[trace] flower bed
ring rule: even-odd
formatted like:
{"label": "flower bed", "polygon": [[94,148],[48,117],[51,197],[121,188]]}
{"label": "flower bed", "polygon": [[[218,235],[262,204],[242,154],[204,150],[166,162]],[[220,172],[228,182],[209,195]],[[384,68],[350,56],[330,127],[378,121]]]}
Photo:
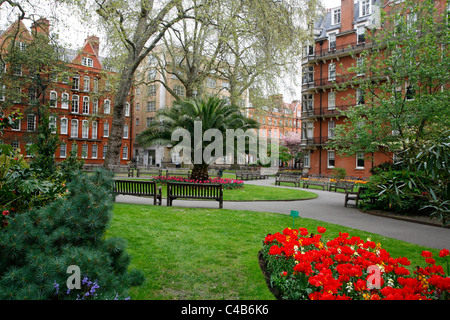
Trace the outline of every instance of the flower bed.
{"label": "flower bed", "polygon": [[[393,258],[381,245],[368,239],[364,241],[358,237],[350,237],[348,233],[340,233],[338,238],[330,240],[323,239],[322,234],[327,231],[322,227],[318,227],[317,234],[310,233],[304,228],[295,229],[287,228],[280,233],[266,235],[260,255],[260,266],[265,274],[268,286],[277,299],[332,300],[425,300],[450,299],[450,277],[446,277],[442,266],[436,265],[431,253],[427,251],[421,252],[427,264],[425,268],[419,267],[412,273],[404,267],[410,265],[410,261],[405,257]],[[450,254],[446,248],[440,251],[439,257],[446,257]]]}
{"label": "flower bed", "polygon": [[168,180],[169,181],[178,182],[203,183],[218,183],[222,184],[224,189],[240,189],[244,188],[244,183],[242,180],[238,180],[225,178],[208,178],[210,179],[205,181],[197,180],[193,180],[185,177],[179,176],[168,176],[170,177],[162,176],[152,176],[151,179],[155,180],[159,184],[166,184]]}

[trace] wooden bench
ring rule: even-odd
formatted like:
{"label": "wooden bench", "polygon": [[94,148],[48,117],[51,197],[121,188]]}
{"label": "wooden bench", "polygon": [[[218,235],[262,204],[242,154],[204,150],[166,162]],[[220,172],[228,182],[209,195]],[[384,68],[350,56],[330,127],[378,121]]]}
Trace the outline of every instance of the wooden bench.
{"label": "wooden bench", "polygon": [[280,174],[279,176],[275,178],[275,185],[281,185],[281,182],[288,183],[294,183],[294,186],[297,187],[297,186],[300,187],[301,181],[301,176],[297,175],[285,174]]}
{"label": "wooden bench", "polygon": [[150,175],[155,176],[153,175],[159,176],[163,175],[162,170],[157,168],[142,168],[138,167],[136,171],[136,176],[139,177],[145,175]]}
{"label": "wooden bench", "polygon": [[347,191],[345,197],[345,201],[344,206],[347,207],[349,201],[355,201],[355,206],[358,207],[358,203],[361,198],[361,196],[367,188],[365,187],[359,187],[358,191],[357,192],[353,192]]}
{"label": "wooden bench", "polygon": [[355,184],[355,183],[350,181],[346,181],[338,180],[339,181],[330,182],[329,191],[336,191],[339,189],[344,190],[344,192],[351,191],[349,192],[353,192]]}
{"label": "wooden bench", "polygon": [[167,182],[167,206],[172,206],[173,200],[180,198],[183,199],[196,199],[217,200],[219,203],[219,208],[223,208],[223,185],[221,184],[206,183],[202,184],[192,183],[181,183]]}
{"label": "wooden bench", "polygon": [[[166,173],[165,174],[167,178],[171,176],[183,176],[187,178],[190,178],[191,174],[191,170],[187,169],[166,169]],[[164,170],[162,170],[162,174],[160,175],[164,175]]]}
{"label": "wooden bench", "polygon": [[312,179],[308,178],[308,179],[303,180],[303,187],[305,188],[309,188],[309,186],[317,186],[322,187],[323,190],[328,190],[330,179]]}
{"label": "wooden bench", "polygon": [[267,179],[268,177],[268,175],[263,175],[260,170],[236,170],[235,175],[236,173],[236,179],[239,180],[246,180],[263,179]]}
{"label": "wooden bench", "polygon": [[149,197],[153,197],[154,205],[162,205],[162,198],[161,187],[157,187],[156,181],[145,181],[123,180],[114,180],[114,193],[117,194],[128,195]]}
{"label": "wooden bench", "polygon": [[116,174],[127,174],[128,177],[133,177],[134,173],[134,169],[128,166],[124,166],[120,165],[116,166],[117,165],[113,165],[109,167],[109,169],[110,171]]}

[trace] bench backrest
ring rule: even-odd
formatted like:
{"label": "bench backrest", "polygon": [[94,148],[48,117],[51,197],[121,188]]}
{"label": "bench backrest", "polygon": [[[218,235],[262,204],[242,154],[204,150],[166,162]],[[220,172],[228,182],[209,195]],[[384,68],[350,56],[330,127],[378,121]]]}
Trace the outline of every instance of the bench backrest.
{"label": "bench backrest", "polygon": [[131,195],[156,195],[156,181],[145,181],[123,180],[114,180],[114,192],[117,193]]}
{"label": "bench backrest", "polygon": [[167,185],[168,190],[168,194],[172,195],[189,197],[198,198],[218,198],[223,196],[223,185],[221,184],[206,183],[202,184],[186,183],[178,183],[168,182]]}

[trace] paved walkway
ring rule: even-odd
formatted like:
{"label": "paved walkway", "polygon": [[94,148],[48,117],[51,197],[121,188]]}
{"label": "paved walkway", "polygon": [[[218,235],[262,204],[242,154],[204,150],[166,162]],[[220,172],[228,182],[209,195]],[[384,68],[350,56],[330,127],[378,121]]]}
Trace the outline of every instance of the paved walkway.
{"label": "paved walkway", "polygon": [[[298,210],[301,217],[314,219],[347,227],[365,231],[384,236],[397,239],[416,244],[438,249],[446,248],[450,250],[450,229],[437,227],[372,215],[364,213],[352,206],[344,207],[344,194],[313,189],[311,190],[319,195],[316,199],[297,201],[254,201],[242,202],[224,201],[224,209],[245,210],[269,212],[284,214],[290,214],[290,210]],[[214,201],[175,200],[174,206],[183,207],[214,208],[218,208],[218,203]],[[148,198],[143,198],[131,196],[117,195],[116,202],[128,203],[149,204]],[[270,178],[266,180],[246,181],[246,183],[251,184],[270,186],[277,188],[292,188],[281,186],[274,187],[274,178]],[[166,205],[165,199],[163,199],[163,206]]]}

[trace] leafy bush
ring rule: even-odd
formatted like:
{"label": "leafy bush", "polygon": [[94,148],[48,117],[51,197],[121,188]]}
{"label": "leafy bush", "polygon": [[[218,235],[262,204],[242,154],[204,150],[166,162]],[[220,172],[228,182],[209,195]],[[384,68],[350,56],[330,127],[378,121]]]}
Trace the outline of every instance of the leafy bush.
{"label": "leafy bush", "polygon": [[[95,280],[101,289],[96,292],[98,298],[112,299],[115,295],[126,296],[128,288],[132,285],[140,284],[143,280],[142,273],[137,271],[127,272],[130,258],[126,252],[126,244],[122,239],[116,238],[105,239],[106,229],[110,220],[113,199],[111,178],[106,171],[99,170],[92,176],[78,175],[67,186],[67,196],[61,197],[41,208],[33,207],[29,212],[12,214],[5,217],[9,225],[0,232],[0,299],[55,299],[54,283],[66,283],[68,277],[67,268],[72,265],[78,266],[84,276]],[[76,299],[80,293],[73,289],[64,299]]]}

